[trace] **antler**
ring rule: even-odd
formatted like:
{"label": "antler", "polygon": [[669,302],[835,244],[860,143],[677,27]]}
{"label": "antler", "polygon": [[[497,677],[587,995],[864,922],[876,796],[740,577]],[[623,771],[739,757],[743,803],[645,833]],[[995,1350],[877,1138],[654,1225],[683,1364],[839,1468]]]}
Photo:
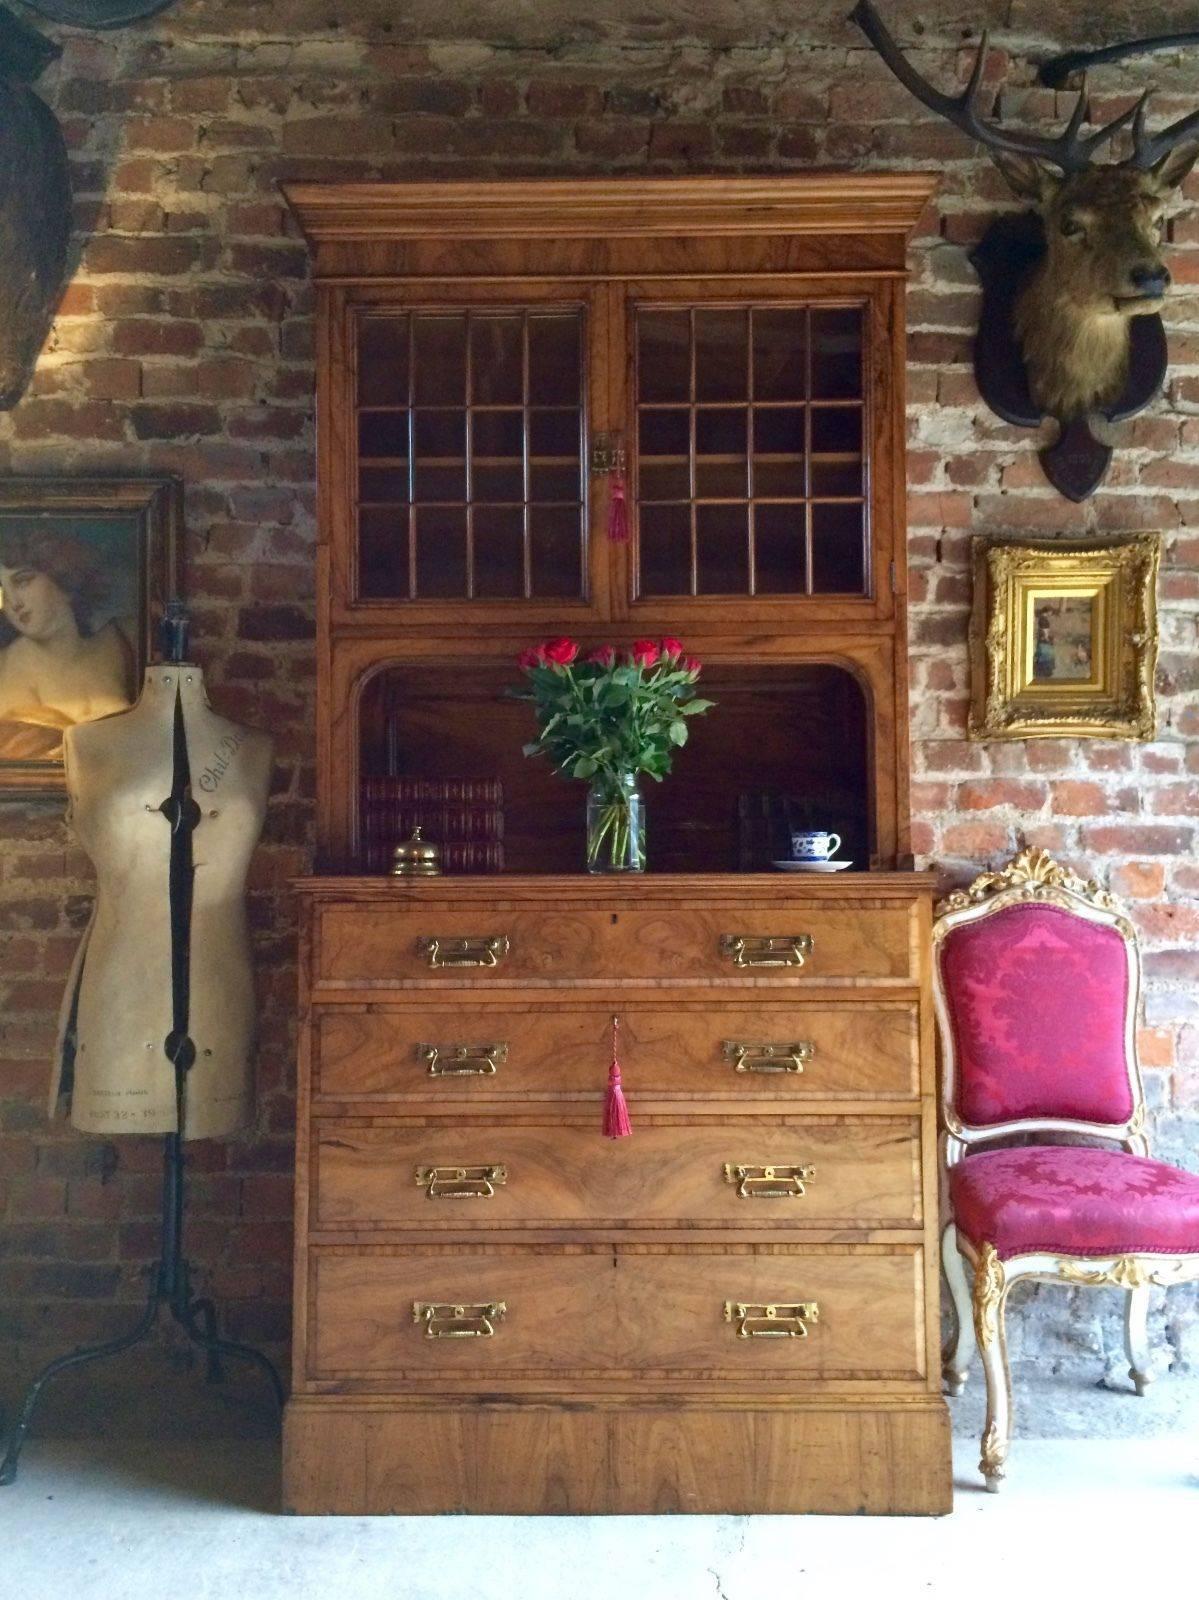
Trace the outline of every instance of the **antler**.
{"label": "antler", "polygon": [[[988,47],[988,34],[983,32],[967,86],[958,96],[937,91],[909,63],[869,0],[858,0],[848,19],[858,25],[891,71],[918,100],[986,147],[1031,156],[1054,164],[1065,174],[1080,171],[1089,165],[1096,151],[1142,112],[1144,101],[1085,137],[1078,137],[1086,106],[1085,79],[1065,131],[1055,136],[1040,137],[1009,130],[984,119],[978,110],[978,100]],[[1155,138],[1160,139],[1194,119],[1186,118]]]}
{"label": "antler", "polygon": [[1149,92],[1145,91],[1136,107],[1133,128],[1133,152],[1130,158],[1130,165],[1147,171],[1179,144],[1199,142],[1199,110],[1183,116],[1167,127],[1152,135],[1146,134],[1145,121]]}

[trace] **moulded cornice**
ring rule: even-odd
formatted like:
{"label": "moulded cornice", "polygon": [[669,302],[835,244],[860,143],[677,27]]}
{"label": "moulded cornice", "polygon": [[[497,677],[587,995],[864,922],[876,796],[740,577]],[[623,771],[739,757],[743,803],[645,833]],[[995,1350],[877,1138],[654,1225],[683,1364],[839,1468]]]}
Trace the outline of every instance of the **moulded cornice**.
{"label": "moulded cornice", "polygon": [[820,233],[910,233],[936,187],[938,175],[920,172],[823,172],[771,177],[722,177],[585,178],[401,183],[285,184],[282,191],[311,243],[363,240],[635,237],[652,236],[798,235]]}

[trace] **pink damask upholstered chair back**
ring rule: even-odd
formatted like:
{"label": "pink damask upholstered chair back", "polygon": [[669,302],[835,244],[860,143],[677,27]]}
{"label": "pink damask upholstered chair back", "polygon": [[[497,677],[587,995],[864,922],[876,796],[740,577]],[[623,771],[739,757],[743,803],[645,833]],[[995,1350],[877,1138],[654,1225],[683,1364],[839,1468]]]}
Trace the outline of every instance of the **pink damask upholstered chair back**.
{"label": "pink damask upholstered chair back", "polygon": [[1135,1048],[1140,966],[1134,931],[1122,912],[1096,886],[1084,884],[1039,852],[1026,852],[991,885],[986,878],[943,903],[936,929],[935,984],[943,1057],[942,1101],[950,1166],[974,1143],[1032,1131],[1085,1133],[1116,1139],[1143,1154],[1143,1096]]}
{"label": "pink damask upholstered chair back", "polygon": [[940,904],[934,926],[934,992],[942,1051],[942,1110],[946,1216],[941,1255],[955,1311],[956,1330],[944,1353],[943,1372],[949,1393],[960,1393],[977,1348],[988,1386],[980,1468],[988,1488],[996,1490],[1004,1475],[1011,1428],[1011,1386],[1006,1352],[1005,1309],[1009,1289],[1022,1280],[1119,1287],[1125,1295],[1125,1347],[1133,1386],[1142,1394],[1151,1377],[1146,1316],[1150,1289],[1199,1279],[1199,1175],[1149,1158],[1136,1045],[1140,966],[1134,928],[1099,885],[1081,880],[1041,851],[1025,850],[1003,869],[985,874]]}

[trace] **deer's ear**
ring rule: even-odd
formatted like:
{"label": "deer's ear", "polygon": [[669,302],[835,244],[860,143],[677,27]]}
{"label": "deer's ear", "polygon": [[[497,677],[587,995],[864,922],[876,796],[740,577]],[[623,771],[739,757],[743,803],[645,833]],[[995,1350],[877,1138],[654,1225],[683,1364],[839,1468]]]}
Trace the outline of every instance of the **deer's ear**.
{"label": "deer's ear", "polygon": [[1001,150],[992,149],[989,154],[1016,195],[1037,205],[1043,205],[1054,196],[1062,180],[1049,166],[1034,156]]}
{"label": "deer's ear", "polygon": [[1170,151],[1151,168],[1151,176],[1162,195],[1177,187],[1183,182],[1199,158],[1199,142],[1181,145]]}

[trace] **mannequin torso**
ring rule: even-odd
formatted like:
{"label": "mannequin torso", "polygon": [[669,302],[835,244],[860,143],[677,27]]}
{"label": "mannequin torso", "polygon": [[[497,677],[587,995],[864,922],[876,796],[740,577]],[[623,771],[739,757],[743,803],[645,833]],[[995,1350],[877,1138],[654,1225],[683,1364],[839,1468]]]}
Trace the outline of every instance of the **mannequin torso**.
{"label": "mannequin torso", "polygon": [[[61,1069],[72,1036],[75,1042],[71,1117],[76,1128],[93,1133],[173,1133],[176,1122],[174,1073],[162,1046],[172,1027],[170,864],[171,827],[159,808],[172,790],[175,699],[180,695],[194,800],[201,816],[192,836],[194,869],[188,1031],[197,1051],[187,1079],[185,1139],[224,1136],[249,1117],[254,1016],[253,980],[244,899],[246,871],[265,816],[273,747],[268,736],[218,717],[208,705],[200,668],[183,662],[148,669],[141,698],[130,711],[68,729],[63,745],[73,828],[98,873],[95,909],[69,984],[56,1067]],[[56,1069],[51,1104],[67,1086]]]}

